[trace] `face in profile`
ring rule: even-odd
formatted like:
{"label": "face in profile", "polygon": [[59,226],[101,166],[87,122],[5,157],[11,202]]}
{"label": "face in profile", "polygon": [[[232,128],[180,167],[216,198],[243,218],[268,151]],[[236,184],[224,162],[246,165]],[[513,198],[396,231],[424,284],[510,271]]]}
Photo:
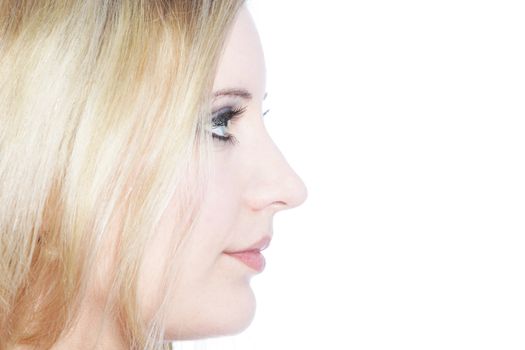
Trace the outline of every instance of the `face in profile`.
{"label": "face in profile", "polygon": [[[224,252],[234,252],[246,250],[255,243],[269,239],[273,235],[272,218],[278,211],[295,207],[305,201],[307,193],[304,183],[290,167],[265,129],[262,106],[266,94],[265,81],[265,65],[261,43],[252,18],[244,5],[238,15],[227,40],[225,50],[220,60],[214,84],[213,118],[215,122],[213,129],[215,159],[213,165],[215,174],[210,183],[202,204],[202,214],[198,219],[192,240],[198,242],[185,251],[184,260],[167,325],[167,336],[171,339],[191,339],[237,333],[245,329],[253,318],[255,310],[255,299],[249,280],[261,271]],[[149,247],[140,282],[140,296],[146,308],[156,297],[161,273],[158,258],[163,255],[173,223],[169,210],[163,215],[162,224],[153,244]],[[172,205],[177,205],[174,197]]]}

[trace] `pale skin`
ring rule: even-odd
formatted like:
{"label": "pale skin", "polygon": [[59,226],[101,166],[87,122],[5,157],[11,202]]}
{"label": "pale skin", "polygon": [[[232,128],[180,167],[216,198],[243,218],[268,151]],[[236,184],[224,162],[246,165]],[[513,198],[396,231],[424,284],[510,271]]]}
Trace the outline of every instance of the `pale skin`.
{"label": "pale skin", "polygon": [[[169,310],[166,332],[167,340],[195,339],[239,333],[251,324],[255,311],[255,299],[249,280],[256,274],[254,270],[223,252],[242,249],[266,235],[273,236],[272,219],[277,212],[299,206],[307,198],[307,190],[303,182],[289,165],[267,132],[262,114],[262,106],[266,91],[266,71],[261,43],[253,19],[244,4],[234,23],[218,66],[213,89],[215,93],[227,89],[243,90],[250,94],[251,98],[235,96],[220,96],[214,100],[212,110],[218,110],[227,106],[247,107],[242,116],[228,125],[226,131],[239,141],[234,145],[215,140],[214,176],[202,204],[204,213],[199,219],[192,239],[199,242],[184,253],[184,264],[181,273],[173,310]],[[153,242],[147,248],[139,283],[139,297],[143,302],[144,317],[147,318],[158,299],[157,292],[162,270],[159,258],[163,256],[174,224],[170,214],[177,201],[174,197],[173,204],[163,215],[161,224]],[[96,298],[88,299],[81,308],[79,324],[52,349],[86,349],[91,347],[98,334],[103,308]],[[108,349],[125,349],[116,324],[106,321],[102,329],[99,348]]]}

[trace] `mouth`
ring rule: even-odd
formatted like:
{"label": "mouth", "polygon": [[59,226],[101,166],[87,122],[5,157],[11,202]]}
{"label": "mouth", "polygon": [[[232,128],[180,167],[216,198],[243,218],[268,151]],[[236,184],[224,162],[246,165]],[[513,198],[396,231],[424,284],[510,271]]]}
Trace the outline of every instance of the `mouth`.
{"label": "mouth", "polygon": [[234,258],[243,263],[247,266],[259,273],[263,271],[266,263],[264,256],[263,256],[258,248],[253,250],[241,251],[242,252],[224,253],[227,255]]}
{"label": "mouth", "polygon": [[243,248],[238,249],[234,250],[228,250],[224,252],[228,254],[244,252],[250,251],[254,251],[256,250],[261,251],[267,248],[269,245],[272,238],[270,235],[265,235],[260,239],[256,242],[250,245]]}
{"label": "mouth", "polygon": [[236,259],[257,272],[263,272],[266,262],[264,257],[261,253],[262,250],[266,249],[269,245],[272,238],[271,235],[264,235],[262,238],[248,246],[232,251],[224,251],[224,255],[225,254]]}

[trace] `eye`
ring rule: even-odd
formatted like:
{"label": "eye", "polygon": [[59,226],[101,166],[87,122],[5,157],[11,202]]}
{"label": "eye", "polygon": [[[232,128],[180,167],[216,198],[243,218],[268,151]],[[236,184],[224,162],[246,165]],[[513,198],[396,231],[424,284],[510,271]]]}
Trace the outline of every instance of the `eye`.
{"label": "eye", "polygon": [[214,139],[221,142],[233,144],[237,143],[236,139],[233,135],[229,133],[228,129],[228,125],[230,121],[241,115],[246,111],[246,107],[238,108],[230,106],[226,106],[213,113],[212,120],[211,132]]}

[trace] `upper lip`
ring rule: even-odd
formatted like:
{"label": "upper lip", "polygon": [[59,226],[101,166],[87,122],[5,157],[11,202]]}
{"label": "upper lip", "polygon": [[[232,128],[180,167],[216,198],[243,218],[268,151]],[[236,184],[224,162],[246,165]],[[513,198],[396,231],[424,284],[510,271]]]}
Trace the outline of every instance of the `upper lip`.
{"label": "upper lip", "polygon": [[225,251],[227,254],[244,252],[253,251],[261,251],[265,249],[269,246],[271,240],[271,236],[267,235],[245,248],[242,248],[238,250],[234,251]]}

